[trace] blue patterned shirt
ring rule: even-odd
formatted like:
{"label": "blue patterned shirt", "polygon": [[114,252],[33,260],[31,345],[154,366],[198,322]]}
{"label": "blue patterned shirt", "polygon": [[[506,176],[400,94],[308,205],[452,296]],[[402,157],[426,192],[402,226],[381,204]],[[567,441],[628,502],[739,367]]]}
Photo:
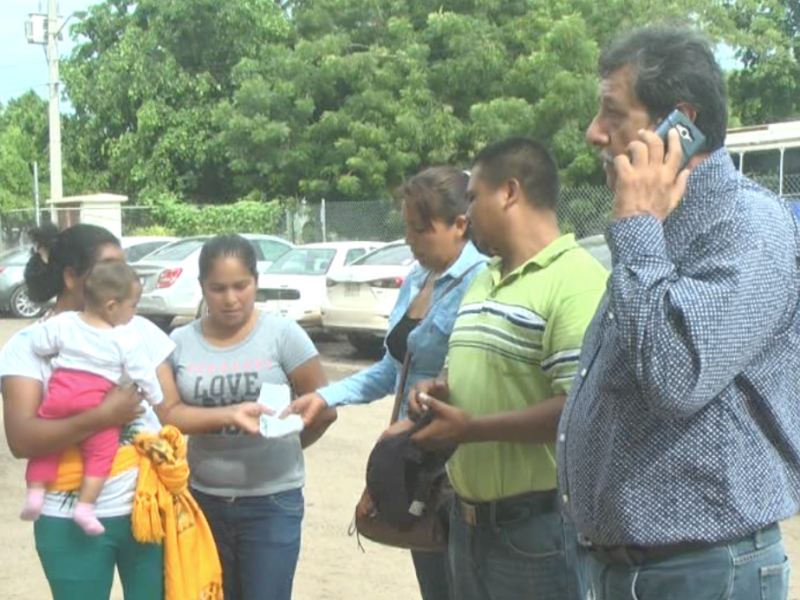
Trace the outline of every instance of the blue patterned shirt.
{"label": "blue patterned shirt", "polygon": [[579,373],[567,401],[558,437],[560,499],[579,532],[595,543],[657,545],[686,541],[720,541],[741,536],[797,513],[800,494],[800,332],[798,256],[799,240],[791,212],[780,199],[738,174],[724,148],[707,157],[691,174],[684,200],[663,224],[651,216],[639,216],[618,220],[606,232],[614,263],[606,294],[585,337]]}

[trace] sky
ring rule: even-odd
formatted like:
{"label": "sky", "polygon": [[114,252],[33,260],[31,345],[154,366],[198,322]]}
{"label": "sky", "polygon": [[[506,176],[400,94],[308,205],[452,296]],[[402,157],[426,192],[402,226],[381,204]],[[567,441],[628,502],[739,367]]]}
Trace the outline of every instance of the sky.
{"label": "sky", "polygon": [[[25,36],[24,25],[29,13],[46,12],[48,0],[0,0],[3,15],[0,19],[0,101],[4,104],[11,98],[20,95],[32,87],[43,97],[47,97],[48,70],[43,46],[28,43]],[[59,0],[59,13],[63,18],[76,11],[84,10],[92,4],[97,3],[92,0]],[[72,22],[65,28],[64,40],[59,43],[59,56],[68,56],[72,48],[72,42],[66,32]]]}

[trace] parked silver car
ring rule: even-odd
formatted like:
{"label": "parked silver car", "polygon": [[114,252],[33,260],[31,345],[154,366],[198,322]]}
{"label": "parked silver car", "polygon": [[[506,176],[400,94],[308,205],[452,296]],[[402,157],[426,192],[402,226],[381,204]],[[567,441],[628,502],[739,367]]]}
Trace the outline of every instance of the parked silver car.
{"label": "parked silver car", "polygon": [[7,251],[0,255],[0,310],[11,313],[15,318],[37,318],[44,312],[44,308],[29,299],[24,281],[24,269],[31,255],[31,248],[26,246]]}
{"label": "parked silver car", "polygon": [[[175,241],[148,255],[142,260],[131,265],[140,277],[143,287],[143,293],[138,305],[139,314],[144,315],[163,327],[168,327],[176,317],[187,318],[194,318],[201,313],[202,294],[198,279],[199,273],[199,255],[203,244],[214,236],[196,236]],[[275,260],[294,247],[289,242],[275,236],[246,234],[242,235],[252,243],[256,253],[259,272],[263,273]]]}
{"label": "parked silver car", "polygon": [[163,237],[151,236],[143,237],[124,237],[120,238],[126,262],[133,263],[141,260],[148,255],[169,243],[176,241],[179,238],[173,237]]}

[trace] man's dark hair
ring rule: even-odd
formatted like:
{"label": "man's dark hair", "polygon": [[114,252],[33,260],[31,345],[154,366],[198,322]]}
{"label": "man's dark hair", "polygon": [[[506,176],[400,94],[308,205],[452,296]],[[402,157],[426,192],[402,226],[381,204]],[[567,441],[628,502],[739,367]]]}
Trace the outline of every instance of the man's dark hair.
{"label": "man's dark hair", "polygon": [[473,162],[473,167],[480,167],[480,178],[496,188],[514,178],[518,181],[527,200],[537,208],[556,210],[559,194],[559,174],[557,164],[552,154],[542,142],[526,137],[512,137],[491,144],[485,147],[478,153]]}
{"label": "man's dark hair", "polygon": [[681,103],[689,103],[697,112],[695,123],[707,139],[707,151],[714,151],[724,145],[727,125],[727,106],[725,80],[721,69],[714,56],[711,44],[703,35],[690,29],[668,26],[651,26],[637,29],[614,41],[602,52],[599,61],[599,74],[604,79],[620,69],[628,66],[632,67],[633,87],[639,100],[647,109],[651,120],[660,121]]}

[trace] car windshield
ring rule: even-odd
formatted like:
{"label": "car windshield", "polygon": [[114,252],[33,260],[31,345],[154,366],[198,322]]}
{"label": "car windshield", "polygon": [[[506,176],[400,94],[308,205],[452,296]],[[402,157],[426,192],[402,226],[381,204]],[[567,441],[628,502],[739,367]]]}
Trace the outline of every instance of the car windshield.
{"label": "car windshield", "polygon": [[194,238],[175,242],[167,245],[147,256],[147,260],[160,261],[182,261],[201,248],[207,240]]}
{"label": "car windshield", "polygon": [[332,249],[312,248],[296,248],[291,250],[276,260],[265,273],[271,274],[302,275],[323,275],[327,272],[336,254],[336,250]]}
{"label": "car windshield", "polygon": [[378,266],[406,266],[411,264],[414,260],[413,255],[408,245],[404,244],[400,244],[392,246],[384,247],[362,257],[352,262],[351,265]]}

